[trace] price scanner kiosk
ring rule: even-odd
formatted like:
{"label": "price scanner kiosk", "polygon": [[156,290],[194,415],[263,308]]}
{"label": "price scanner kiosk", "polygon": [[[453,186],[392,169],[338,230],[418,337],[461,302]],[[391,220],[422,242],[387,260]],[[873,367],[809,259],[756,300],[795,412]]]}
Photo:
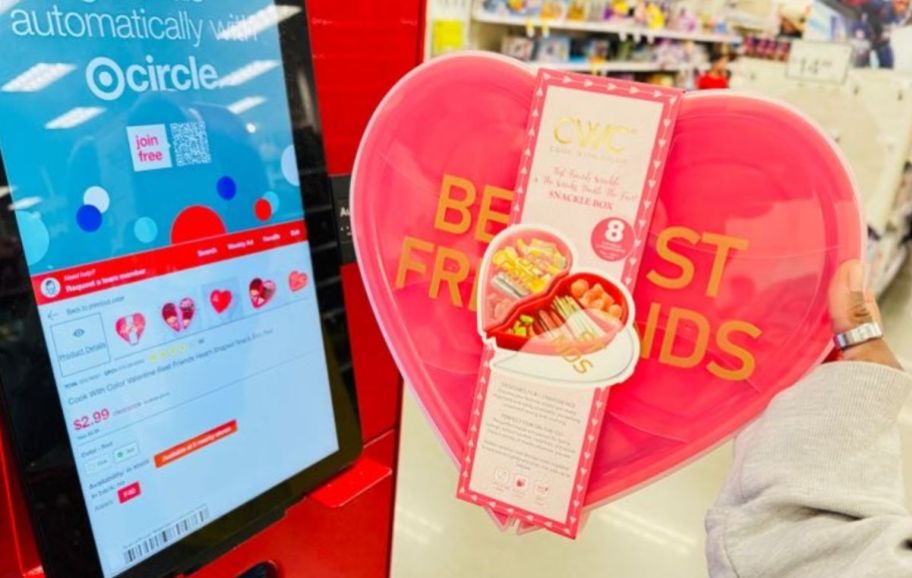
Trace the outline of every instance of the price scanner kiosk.
{"label": "price scanner kiosk", "polygon": [[[346,238],[347,180],[352,148],[369,113],[389,85],[418,61],[419,2],[404,3],[378,19],[369,2],[354,2],[344,14],[329,0],[307,2],[260,0],[22,0],[0,3],[0,345],[0,578],[153,578],[190,575],[213,578],[383,577],[388,571],[400,382],[371,315]],[[337,87],[359,83],[358,77],[338,72],[356,50],[333,40],[358,30],[407,39],[385,60],[374,64],[370,83],[339,97]]]}

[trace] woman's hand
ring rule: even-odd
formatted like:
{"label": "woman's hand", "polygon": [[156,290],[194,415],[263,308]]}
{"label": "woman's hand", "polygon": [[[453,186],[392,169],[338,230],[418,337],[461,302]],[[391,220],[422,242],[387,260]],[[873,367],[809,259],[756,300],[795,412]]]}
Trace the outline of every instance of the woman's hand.
{"label": "woman's hand", "polygon": [[[860,261],[850,261],[842,264],[835,274],[829,293],[829,306],[834,334],[848,331],[868,322],[882,323],[880,312],[873,293],[865,289],[864,267]],[[876,363],[902,369],[899,363],[884,339],[877,339],[850,348],[842,352],[840,360]]]}

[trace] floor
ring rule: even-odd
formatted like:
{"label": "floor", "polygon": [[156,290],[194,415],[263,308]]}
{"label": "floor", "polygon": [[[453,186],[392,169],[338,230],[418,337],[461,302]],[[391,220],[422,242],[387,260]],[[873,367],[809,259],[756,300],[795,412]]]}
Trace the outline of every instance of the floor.
{"label": "floor", "polygon": [[[597,578],[705,578],[703,515],[715,498],[731,462],[730,443],[668,477],[594,512],[576,543],[541,531],[522,536],[500,532],[480,509],[457,501],[454,496],[458,475],[409,395],[405,403],[393,557],[393,578]],[[883,299],[883,310],[888,338],[907,368],[912,366],[912,268],[908,267]],[[912,401],[901,418],[905,440],[912,436]],[[912,444],[906,450],[906,477],[912,494]]]}

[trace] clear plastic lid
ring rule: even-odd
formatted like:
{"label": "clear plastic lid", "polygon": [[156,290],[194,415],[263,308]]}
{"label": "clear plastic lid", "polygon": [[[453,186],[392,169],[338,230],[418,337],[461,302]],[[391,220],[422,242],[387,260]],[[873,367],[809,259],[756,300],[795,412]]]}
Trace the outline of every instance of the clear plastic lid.
{"label": "clear plastic lid", "polygon": [[[722,92],[687,96],[681,110],[634,296],[644,355],[632,379],[613,388],[587,499],[589,505],[615,497],[693,458],[727,438],[764,408],[771,398],[821,362],[830,349],[832,335],[827,316],[827,286],[838,264],[862,254],[864,231],[854,185],[842,158],[820,130],[791,108],[760,98]],[[489,239],[477,233],[486,197],[494,213],[508,214],[510,202],[497,194],[514,186],[534,88],[532,70],[502,57],[470,53],[435,60],[414,70],[397,85],[376,111],[358,153],[353,181],[353,219],[359,262],[372,303],[401,370],[454,460],[462,455],[482,348],[471,299],[477,268]],[[445,189],[453,202],[440,214],[440,197]],[[503,226],[490,220],[484,229],[493,236]],[[462,280],[452,286],[445,281],[447,274]],[[439,228],[439,215],[451,225]]]}
{"label": "clear plastic lid", "polygon": [[[845,161],[824,134],[803,116],[784,105],[769,100],[726,92],[687,95],[677,123],[635,297],[644,355],[633,377],[612,390],[589,490],[589,504],[611,498],[685,462],[721,442],[761,411],[775,394],[794,383],[823,360],[831,349],[832,333],[827,312],[827,288],[839,263],[861,257],[864,237],[858,198]],[[692,265],[693,280],[682,286]]]}
{"label": "clear plastic lid", "polygon": [[[536,79],[530,69],[513,60],[484,53],[465,53],[436,59],[415,69],[395,86],[376,111],[362,141],[356,161],[352,186],[352,219],[359,264],[375,312],[400,369],[454,460],[462,457],[482,351],[473,296],[477,270],[490,238],[504,227],[512,198]],[[452,201],[438,220],[442,194]]]}

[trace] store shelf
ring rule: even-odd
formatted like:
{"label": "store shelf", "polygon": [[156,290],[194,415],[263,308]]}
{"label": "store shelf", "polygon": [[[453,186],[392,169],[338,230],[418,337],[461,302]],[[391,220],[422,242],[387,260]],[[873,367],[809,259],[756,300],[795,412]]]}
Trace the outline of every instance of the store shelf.
{"label": "store shelf", "polygon": [[907,259],[909,254],[908,246],[903,245],[898,248],[883,271],[882,275],[879,279],[875,279],[875,294],[878,298],[882,296],[896,278],[901,270]]}
{"label": "store shelf", "polygon": [[581,31],[644,38],[648,40],[667,39],[687,40],[704,43],[740,43],[740,36],[731,34],[695,33],[662,29],[652,29],[621,23],[554,20],[516,16],[493,14],[479,7],[473,13],[473,19],[477,22],[490,24],[523,27],[532,26],[540,28],[547,27],[552,30],[566,30]]}
{"label": "store shelf", "polygon": [[890,214],[888,219],[888,223],[898,230],[905,231],[907,228],[907,223],[910,215],[912,215],[912,201],[904,205],[896,207]]}
{"label": "store shelf", "polygon": [[778,20],[774,18],[765,18],[742,11],[728,11],[726,19],[729,26],[753,32],[769,32],[774,26],[778,25]]}
{"label": "store shelf", "polygon": [[573,72],[604,73],[667,72],[677,72],[689,70],[696,70],[702,68],[694,65],[665,65],[655,62],[621,61],[613,61],[594,63],[583,61],[571,61],[569,62],[559,62],[551,63],[535,62],[529,63],[537,68],[545,68]]}

